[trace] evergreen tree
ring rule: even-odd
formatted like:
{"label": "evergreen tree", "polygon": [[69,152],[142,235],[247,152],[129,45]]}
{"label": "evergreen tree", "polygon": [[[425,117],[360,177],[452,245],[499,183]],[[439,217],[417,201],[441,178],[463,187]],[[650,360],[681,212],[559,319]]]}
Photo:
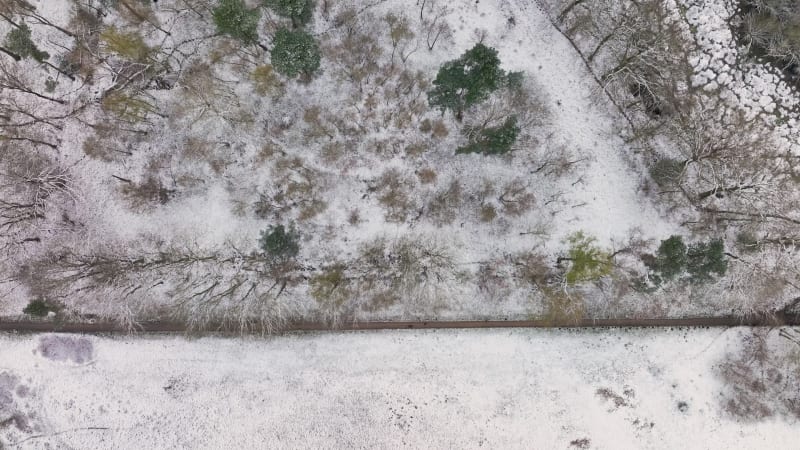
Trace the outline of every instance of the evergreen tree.
{"label": "evergreen tree", "polygon": [[666,240],[662,241],[658,249],[654,268],[660,277],[666,280],[670,280],[684,273],[687,263],[687,248],[681,236],[673,235]]}
{"label": "evergreen tree", "polygon": [[502,125],[495,127],[487,127],[475,133],[468,145],[461,147],[456,150],[456,154],[469,153],[481,153],[487,155],[492,155],[503,154],[509,152],[520,130],[517,124],[517,120],[516,116],[510,116]]}
{"label": "evergreen tree", "polygon": [[299,252],[298,235],[292,230],[287,231],[282,224],[272,228],[268,232],[262,231],[260,237],[259,246],[268,258],[274,262],[286,261],[295,257]]}
{"label": "evergreen tree", "polygon": [[690,275],[690,280],[695,283],[710,281],[712,278],[711,274],[714,273],[720,276],[724,275],[727,269],[727,261],[724,254],[724,246],[721,239],[715,239],[705,243],[692,244],[687,253],[687,269]]}
{"label": "evergreen tree", "polygon": [[439,108],[443,111],[448,110],[453,111],[457,120],[461,121],[465,109],[487,98],[489,94],[499,88],[505,82],[505,72],[499,67],[500,63],[496,50],[479,43],[459,58],[444,64],[440,69],[433,83],[434,87],[428,94],[429,103]]}
{"label": "evergreen tree", "polygon": [[26,24],[22,23],[19,27],[11,30],[6,37],[5,46],[12,52],[23,58],[31,57],[38,62],[42,62],[46,60],[51,56],[48,53],[37,48],[33,42],[31,36],[31,30]]}
{"label": "evergreen tree", "polygon": [[52,307],[47,303],[41,299],[34,299],[23,309],[23,313],[26,314],[38,317],[44,317],[48,315],[51,311],[55,311],[55,308]]}
{"label": "evergreen tree", "polygon": [[513,72],[509,72],[504,80],[506,86],[510,89],[515,90],[519,90],[523,88],[524,73],[520,71]]}
{"label": "evergreen tree", "polygon": [[293,28],[296,28],[309,22],[312,16],[313,8],[312,0],[264,0],[264,5],[275,11],[279,15],[291,19]]}
{"label": "evergreen tree", "polygon": [[727,269],[727,263],[724,253],[724,246],[722,240],[716,239],[706,242],[699,242],[686,247],[681,236],[672,236],[666,240],[662,241],[653,262],[645,262],[651,269],[650,278],[657,288],[663,280],[671,280],[683,275],[688,271],[690,283],[701,283],[712,280],[712,274],[724,275]]}
{"label": "evergreen tree", "polygon": [[271,52],[271,61],[272,65],[276,71],[286,76],[291,78],[301,74],[308,76],[318,69],[320,65],[320,53],[318,45],[311,35],[301,30],[292,31],[281,27],[276,33],[274,41],[274,46]]}
{"label": "evergreen tree", "polygon": [[221,0],[219,4],[213,11],[213,19],[218,31],[240,40],[247,45],[251,45],[257,43],[258,39],[257,27],[260,19],[260,12],[258,9],[248,10],[243,0]]}

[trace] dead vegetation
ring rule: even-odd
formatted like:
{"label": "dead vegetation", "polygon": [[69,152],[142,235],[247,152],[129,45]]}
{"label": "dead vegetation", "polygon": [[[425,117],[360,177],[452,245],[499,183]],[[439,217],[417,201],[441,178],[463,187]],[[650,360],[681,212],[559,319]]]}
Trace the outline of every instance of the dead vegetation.
{"label": "dead vegetation", "polygon": [[757,329],[745,332],[742,340],[737,349],[723,360],[719,366],[718,372],[724,385],[721,401],[721,405],[728,414],[737,419],[745,421],[759,421],[777,416],[795,419],[800,419],[800,334],[789,328],[781,328],[776,330]]}

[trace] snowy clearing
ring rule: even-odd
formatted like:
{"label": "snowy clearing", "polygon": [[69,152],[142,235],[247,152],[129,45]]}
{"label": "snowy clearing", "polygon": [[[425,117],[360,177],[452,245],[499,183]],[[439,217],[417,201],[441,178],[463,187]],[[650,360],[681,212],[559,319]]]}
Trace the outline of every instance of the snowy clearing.
{"label": "snowy clearing", "polygon": [[579,331],[503,330],[308,334],[245,340],[207,338],[191,340],[175,337],[99,337],[72,335],[0,336],[0,415],[17,417],[0,425],[0,444],[9,448],[400,448],[694,449],[789,448],[796,444],[797,423],[775,417],[756,424],[736,422],[721,409],[721,386],[715,369],[726,352],[738,348],[746,329],[721,330],[609,330]]}

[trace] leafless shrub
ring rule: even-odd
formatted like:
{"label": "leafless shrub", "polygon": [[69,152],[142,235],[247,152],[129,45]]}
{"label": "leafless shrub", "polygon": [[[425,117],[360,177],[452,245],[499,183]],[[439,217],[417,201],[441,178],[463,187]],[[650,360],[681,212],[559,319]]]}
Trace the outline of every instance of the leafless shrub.
{"label": "leafless shrub", "polygon": [[91,80],[96,70],[97,55],[99,54],[99,34],[102,27],[102,23],[100,17],[82,5],[76,5],[73,16],[71,17],[68,27],[72,32],[75,37],[75,45],[63,58],[62,67],[67,73],[80,74],[84,79]]}
{"label": "leafless shrub", "polygon": [[420,15],[421,34],[425,37],[426,44],[429,51],[433,50],[437,43],[451,41],[453,35],[452,30],[446,18],[451,11],[446,2],[439,2],[435,0],[428,0],[422,4]]}
{"label": "leafless shrub", "polygon": [[275,160],[273,173],[274,177],[273,184],[260,194],[259,199],[254,205],[254,211],[257,217],[279,220],[285,219],[287,214],[294,209],[298,210],[298,220],[309,220],[326,209],[328,204],[324,201],[324,180],[316,170],[307,166],[300,157],[283,156]]}
{"label": "leafless shrub", "polygon": [[94,350],[92,342],[84,337],[78,337],[55,335],[45,335],[40,338],[37,350],[42,357],[50,360],[64,362],[69,361],[76,364],[84,364],[90,362],[94,356]]}
{"label": "leafless shrub", "polygon": [[532,173],[559,178],[572,173],[579,167],[581,163],[586,161],[588,158],[580,158],[575,156],[566,146],[556,144],[545,147],[541,155],[537,155],[537,166]]}
{"label": "leafless shrub", "polygon": [[83,151],[88,157],[106,162],[114,161],[118,154],[108,145],[96,136],[88,136],[83,144]]}
{"label": "leafless shrub", "polygon": [[555,289],[547,288],[542,291],[544,295],[544,311],[541,318],[545,323],[555,326],[562,325],[571,325],[579,323],[585,316],[585,302],[583,296],[578,292],[569,292],[564,289]]}
{"label": "leafless shrub", "polygon": [[51,213],[76,200],[77,195],[72,186],[73,182],[71,174],[49,159],[26,148],[8,146],[0,149],[3,153],[0,165],[0,237],[10,238],[11,242],[1,242],[4,246],[17,242],[17,239],[35,239],[35,233]]}
{"label": "leafless shrub", "polygon": [[283,153],[283,152],[280,146],[270,141],[266,141],[259,150],[255,157],[255,162],[260,165],[262,165],[276,156]]}
{"label": "leafless shrub", "polygon": [[478,215],[479,220],[484,223],[488,223],[493,221],[497,216],[497,209],[491,204],[483,204],[479,206]]}
{"label": "leafless shrub", "polygon": [[392,51],[390,57],[390,64],[393,66],[395,62],[395,57],[398,57],[405,64],[409,57],[419,49],[419,42],[414,40],[415,35],[410,28],[408,17],[402,15],[397,15],[390,13],[383,17],[389,27],[389,34],[392,46]]}
{"label": "leafless shrub", "polygon": [[[320,313],[324,320],[334,325],[338,324],[341,320],[343,315],[352,315],[352,301],[356,295],[355,284],[345,273],[345,266],[340,263],[336,263],[327,267],[320,273],[312,277],[309,281],[309,294],[316,300]],[[344,308],[350,303],[348,310]]]}
{"label": "leafless shrub", "polygon": [[485,262],[479,263],[475,279],[479,292],[491,301],[501,300],[509,296],[514,286],[514,273],[509,273],[507,261],[500,259],[496,259]]}
{"label": "leafless shrub", "polygon": [[286,321],[292,304],[283,301],[283,292],[299,283],[302,278],[296,264],[276,266],[267,264],[261,255],[246,255],[234,252],[195,252],[188,249],[163,249],[159,251],[148,251],[143,248],[121,251],[110,248],[88,248],[81,252],[65,250],[39,257],[21,267],[15,277],[35,295],[57,300],[65,306],[65,314],[87,310],[101,317],[117,321],[133,330],[139,320],[172,318],[183,321],[193,328],[204,329],[211,325],[247,331],[273,332]]}
{"label": "leafless shrub", "polygon": [[239,99],[230,86],[217,76],[212,65],[205,61],[194,60],[188,62],[181,74],[178,84],[180,88],[180,94],[171,105],[171,117],[173,121],[184,120],[191,126],[208,116],[232,117],[234,110],[240,106]]}
{"label": "leafless shrub", "polygon": [[360,223],[361,221],[360,215],[358,209],[354,209],[349,212],[347,220],[349,224],[354,226]]}
{"label": "leafless shrub", "polygon": [[521,253],[514,258],[514,266],[516,267],[515,278],[527,286],[540,290],[552,287],[558,284],[557,275],[553,268],[548,264],[547,259],[544,255],[535,249]]}
{"label": "leafless shrub", "polygon": [[442,139],[448,136],[449,131],[446,125],[443,120],[439,119],[434,121],[432,127],[431,134],[433,138]]}
{"label": "leafless shrub", "polygon": [[456,268],[455,261],[448,248],[431,240],[419,237],[406,237],[395,241],[379,239],[364,246],[357,261],[352,264],[353,276],[358,279],[361,286],[359,290],[368,296],[371,307],[381,304],[393,304],[398,296],[412,314],[431,313],[430,308],[435,308],[443,300],[442,296],[453,290],[456,277]]}
{"label": "leafless shrub", "polygon": [[573,447],[583,450],[589,449],[591,447],[591,443],[590,439],[586,438],[580,438],[570,441],[570,446]]}
{"label": "leafless shrub", "polygon": [[796,419],[800,418],[800,340],[797,332],[784,328],[778,332],[765,330],[754,330],[744,335],[741,346],[732,354],[728,354],[719,367],[719,374],[725,386],[721,403],[726,412],[735,418],[746,421],[759,421],[774,416],[787,416]]}
{"label": "leafless shrub", "polygon": [[303,113],[303,120],[307,126],[304,135],[305,140],[308,142],[312,142],[317,139],[322,138],[326,138],[329,140],[334,138],[334,126],[328,125],[324,116],[328,116],[328,113],[322,114],[322,110],[319,106],[315,105],[305,109]]}
{"label": "leafless shrub", "polygon": [[364,84],[369,82],[378,72],[383,51],[382,47],[376,39],[377,33],[375,26],[380,23],[377,19],[366,13],[359,15],[355,11],[345,10],[340,13],[336,21],[346,25],[336,28],[337,38],[326,41],[328,47],[325,52],[326,55],[335,66],[338,73],[345,79],[353,83],[358,87],[359,91],[363,90]]}
{"label": "leafless shrub", "polygon": [[254,70],[251,75],[255,90],[258,94],[263,96],[270,95],[274,98],[278,98],[282,96],[284,92],[284,86],[270,64],[257,66]]}
{"label": "leafless shrub", "polygon": [[598,396],[606,400],[611,401],[613,405],[613,409],[617,409],[621,407],[625,407],[630,406],[628,400],[624,397],[618,394],[609,388],[598,388],[595,393]]}
{"label": "leafless shrub", "polygon": [[417,175],[419,179],[421,184],[430,184],[436,182],[437,175],[434,170],[429,168],[418,170]]}
{"label": "leafless shrub", "polygon": [[497,199],[500,204],[504,213],[510,216],[519,216],[524,214],[532,208],[535,202],[534,195],[528,191],[525,183],[518,179],[511,181],[504,186],[501,194]]}
{"label": "leafless shrub", "polygon": [[402,222],[406,220],[414,209],[415,205],[410,195],[410,190],[413,185],[413,180],[406,177],[397,169],[387,169],[379,178],[372,189],[379,194],[378,200],[386,209],[386,218],[391,221]]}
{"label": "leafless shrub", "polygon": [[416,157],[421,155],[428,151],[430,147],[428,143],[424,141],[415,141],[408,144],[405,148],[405,153],[412,157]]}
{"label": "leafless shrub", "polygon": [[164,205],[171,199],[176,190],[167,188],[157,176],[151,174],[146,176],[141,182],[122,182],[120,186],[120,191],[129,202],[134,209],[142,209],[154,205]]}
{"label": "leafless shrub", "polygon": [[365,311],[373,313],[385,310],[401,302],[402,300],[401,293],[394,291],[390,288],[383,288],[369,293],[365,303],[362,308]]}
{"label": "leafless shrub", "polygon": [[452,180],[446,188],[435,193],[433,197],[428,202],[425,208],[428,217],[438,226],[450,224],[454,221],[464,202],[462,187],[458,180]]}

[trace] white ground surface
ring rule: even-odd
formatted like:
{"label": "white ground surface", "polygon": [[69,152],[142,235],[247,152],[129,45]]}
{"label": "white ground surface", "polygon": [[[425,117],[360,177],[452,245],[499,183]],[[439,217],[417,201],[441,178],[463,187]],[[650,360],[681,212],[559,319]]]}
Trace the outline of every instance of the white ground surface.
{"label": "white ground surface", "polygon": [[[260,340],[157,338],[152,339],[0,335],[0,413],[15,412],[31,429],[24,434],[13,424],[0,428],[0,448],[240,449],[253,448],[572,448],[570,442],[586,438],[590,448],[623,449],[779,449],[798,448],[797,424],[776,420],[758,424],[740,424],[724,416],[718,405],[720,388],[713,367],[725,352],[738,342],[739,329],[695,331],[589,331],[495,330],[362,333],[298,335]],[[618,405],[597,390],[618,396]]]}

